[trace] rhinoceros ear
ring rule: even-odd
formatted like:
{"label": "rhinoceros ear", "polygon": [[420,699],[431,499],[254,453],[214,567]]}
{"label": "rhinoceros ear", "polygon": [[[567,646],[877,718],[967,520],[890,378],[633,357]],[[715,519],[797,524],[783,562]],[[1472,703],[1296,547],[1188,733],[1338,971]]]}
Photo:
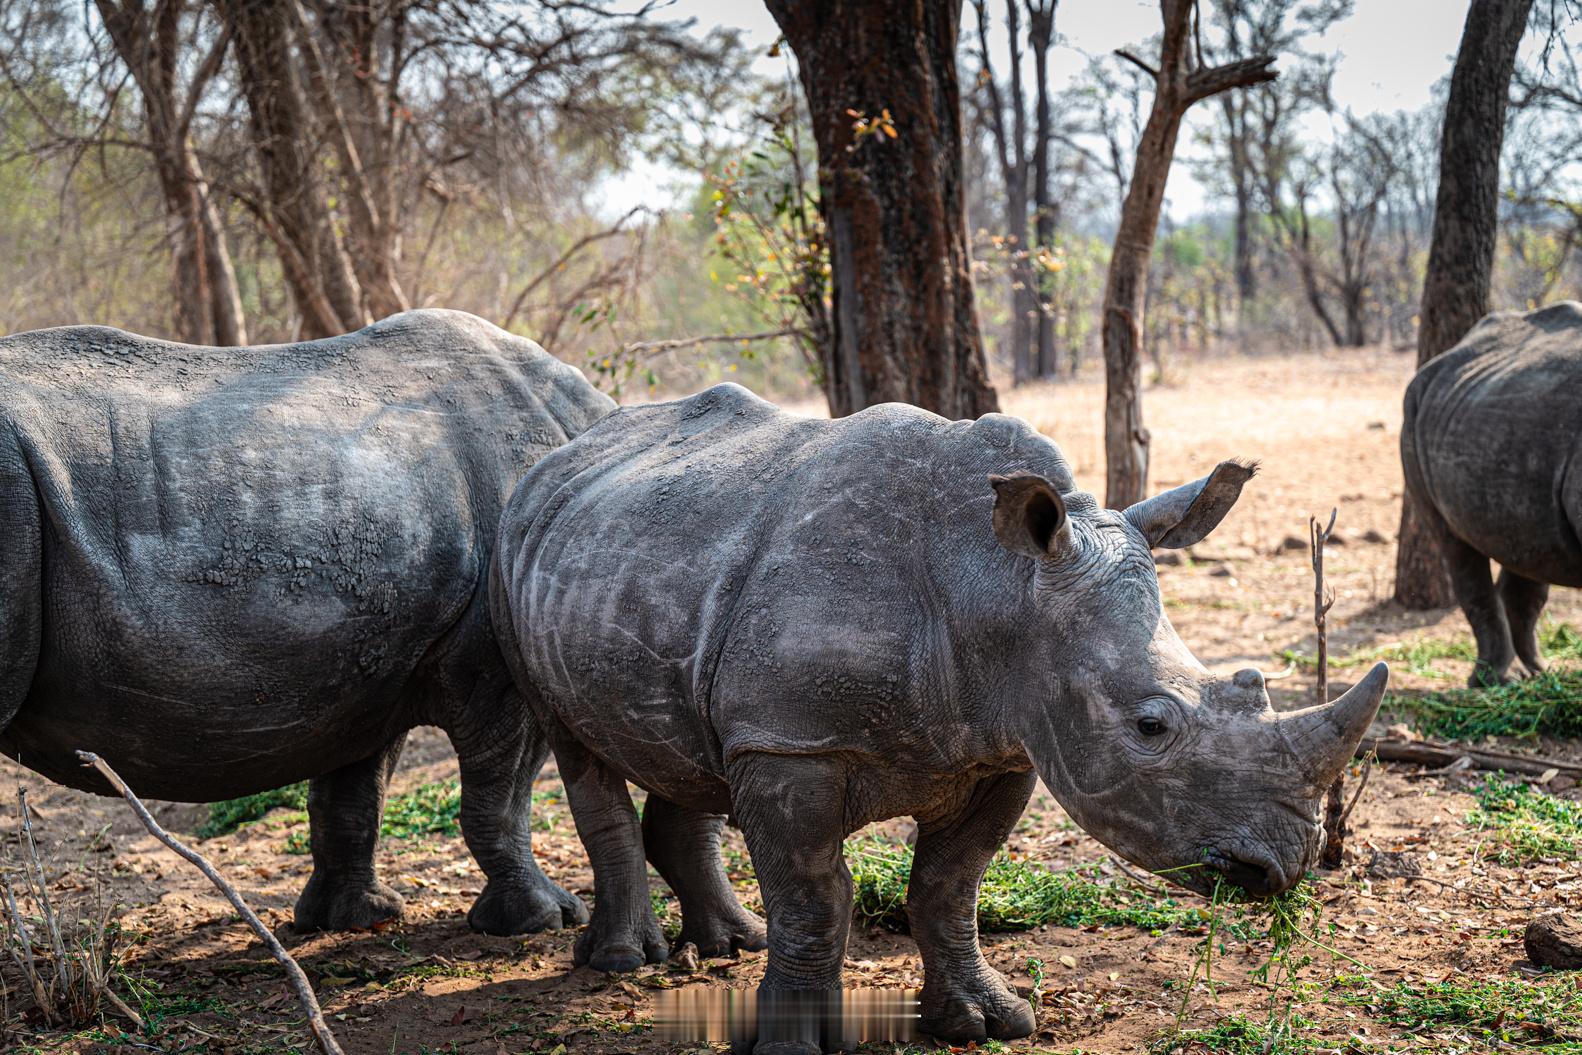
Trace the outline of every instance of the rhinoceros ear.
{"label": "rhinoceros ear", "polygon": [[1046,557],[1059,552],[1069,544],[1071,532],[1064,502],[1055,487],[1043,477],[1029,472],[1019,472],[1007,475],[990,475],[989,480],[995,491],[995,501],[992,520],[994,533],[1003,546],[1014,553],[1036,558]]}
{"label": "rhinoceros ear", "polygon": [[1216,527],[1237,501],[1244,485],[1257,471],[1256,463],[1233,460],[1220,463],[1209,476],[1162,493],[1131,506],[1124,511],[1125,518],[1137,528],[1152,548],[1181,548],[1195,544]]}

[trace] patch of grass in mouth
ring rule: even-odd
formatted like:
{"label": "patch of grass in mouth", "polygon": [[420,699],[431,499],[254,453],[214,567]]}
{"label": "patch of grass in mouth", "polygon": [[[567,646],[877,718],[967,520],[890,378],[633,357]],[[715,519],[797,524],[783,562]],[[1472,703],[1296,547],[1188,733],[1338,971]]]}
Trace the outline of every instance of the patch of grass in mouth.
{"label": "patch of grass in mouth", "polygon": [[1435,982],[1399,983],[1391,988],[1349,994],[1344,1001],[1396,1025],[1413,1031],[1456,1026],[1482,1041],[1497,1041],[1538,1052],[1569,1053],[1582,1052],[1582,978],[1559,977],[1552,981],[1532,982],[1520,979],[1486,980],[1458,979]]}
{"label": "patch of grass in mouth", "polygon": [[[1161,897],[1135,884],[1105,877],[1098,862],[1056,872],[1031,862],[1014,859],[1001,850],[987,868],[978,895],[978,925],[982,932],[1022,931],[1048,924],[1075,927],[1126,925],[1157,932],[1176,925],[1201,928],[1208,918],[1204,908],[1180,904],[1172,897]],[[897,932],[907,932],[906,896],[913,856],[912,848],[899,842],[864,836],[847,842],[846,858],[854,883],[854,911],[858,919]]]}
{"label": "patch of grass in mouth", "polygon": [[1559,798],[1525,784],[1508,781],[1491,773],[1472,791],[1479,805],[1467,815],[1467,823],[1476,829],[1491,834],[1495,847],[1492,857],[1501,864],[1516,865],[1542,858],[1575,859],[1582,857],[1582,802]]}

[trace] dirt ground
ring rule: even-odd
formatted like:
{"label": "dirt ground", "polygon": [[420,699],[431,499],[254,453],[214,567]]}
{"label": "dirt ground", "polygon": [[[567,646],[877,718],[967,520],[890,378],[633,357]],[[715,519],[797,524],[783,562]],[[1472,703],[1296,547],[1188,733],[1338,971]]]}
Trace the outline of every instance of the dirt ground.
{"label": "dirt ground", "polygon": [[[1165,488],[1202,475],[1225,456],[1255,457],[1263,468],[1222,528],[1181,563],[1160,567],[1161,587],[1182,637],[1213,670],[1283,669],[1281,649],[1312,650],[1312,579],[1304,550],[1284,550],[1287,538],[1305,540],[1307,516],[1340,510],[1328,572],[1338,597],[1331,617],[1333,653],[1422,637],[1465,639],[1469,631],[1458,612],[1404,613],[1389,602],[1401,484],[1397,453],[1400,395],[1411,368],[1407,357],[1378,350],[1317,355],[1175,363],[1171,381],[1148,389],[1145,415],[1154,440],[1153,486]],[[652,994],[671,986],[755,986],[764,955],[705,962],[695,971],[662,966],[615,978],[572,967],[570,931],[499,940],[470,934],[463,916],[483,882],[458,837],[385,841],[378,856],[382,876],[408,898],[405,921],[377,932],[301,938],[291,933],[289,910],[308,873],[308,858],[284,852],[288,834],[302,822],[280,813],[202,845],[307,968],[346,1051],[358,1055],[433,1052],[664,1052],[684,1050],[651,1032]],[[1537,908],[1578,907],[1582,892],[1574,863],[1535,864],[1517,872],[1490,862],[1464,818],[1473,801],[1459,778],[1388,765],[1374,774],[1355,816],[1350,859],[1318,886],[1333,947],[1367,966],[1379,982],[1523,976],[1522,928]],[[263,1052],[308,1050],[301,1017],[264,950],[200,876],[149,838],[120,804],[55,787],[7,761],[0,771],[31,787],[36,829],[51,859],[104,874],[136,940],[127,968],[159,1022],[154,1035],[113,1041],[114,1030],[65,1038],[40,1033],[14,1050]],[[1030,960],[1043,961],[1039,1034],[1014,1050],[1136,1053],[1172,1024],[1202,937],[1171,930],[1155,936],[1125,926],[1086,931],[1052,926],[984,939],[987,958],[1017,984],[1031,989]],[[1102,492],[1101,379],[1091,378],[1012,393],[1007,406],[1062,444],[1083,486]],[[1302,1007],[1336,1049],[1350,1037],[1372,1050],[1469,1051],[1485,1049],[1408,1035],[1357,1008],[1322,1003],[1322,984]],[[1075,829],[1042,791],[1010,843],[1012,852],[1056,867],[1107,859],[1104,848]],[[588,898],[593,880],[551,769],[541,782],[539,859],[551,877]],[[922,972],[915,945],[905,937],[854,926],[847,985],[917,986]],[[1262,1008],[1268,995],[1247,977],[1267,947],[1231,940],[1217,969],[1218,1002],[1200,987],[1192,996],[1192,1022],[1207,1023],[1236,1008]],[[396,790],[455,775],[454,757],[437,731],[420,730],[403,760]],[[1397,671],[1395,688],[1461,685],[1467,665],[1446,659],[1439,679]],[[204,807],[159,803],[155,813],[170,828],[191,834],[207,813]],[[1305,700],[1312,678],[1298,671],[1270,683],[1281,706]],[[1582,627],[1582,593],[1559,590],[1548,617]],[[1321,954],[1303,976],[1320,984],[1357,967]],[[1518,745],[1573,757],[1582,757],[1577,744]],[[1404,854],[1405,869],[1380,866],[1389,854]],[[62,881],[63,892],[84,884],[81,872]]]}

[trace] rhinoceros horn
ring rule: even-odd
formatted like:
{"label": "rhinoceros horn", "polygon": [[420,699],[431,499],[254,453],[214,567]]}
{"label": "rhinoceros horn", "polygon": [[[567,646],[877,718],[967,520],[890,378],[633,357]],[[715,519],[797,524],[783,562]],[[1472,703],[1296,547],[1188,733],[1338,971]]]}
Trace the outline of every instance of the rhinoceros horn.
{"label": "rhinoceros horn", "polygon": [[1389,671],[1387,663],[1379,662],[1356,684],[1333,702],[1285,715],[1280,722],[1290,748],[1302,762],[1305,775],[1314,786],[1328,786],[1349,763],[1381,704],[1388,681]]}

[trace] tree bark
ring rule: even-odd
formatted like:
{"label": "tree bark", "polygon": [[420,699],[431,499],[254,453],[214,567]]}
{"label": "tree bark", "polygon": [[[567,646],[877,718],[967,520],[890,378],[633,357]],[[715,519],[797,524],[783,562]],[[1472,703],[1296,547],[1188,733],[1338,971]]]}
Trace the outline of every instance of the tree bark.
{"label": "tree bark", "polygon": [[[1054,17],[1058,0],[1028,0],[1029,38],[1034,57],[1036,78],[1036,109],[1033,156],[1034,228],[1034,250],[1049,248],[1054,240],[1058,207],[1053,200],[1050,153],[1054,133],[1048,78],[1048,53],[1054,38]],[[1036,287],[1036,318],[1037,374],[1044,379],[1058,376],[1058,351],[1055,345],[1055,320],[1049,305],[1048,275],[1042,268],[1030,268]]]}
{"label": "tree bark", "polygon": [[119,58],[131,74],[142,98],[144,129],[165,208],[167,237],[172,259],[173,330],[176,339],[187,343],[232,345],[246,342],[239,291],[219,220],[190,138],[192,111],[229,45],[223,32],[194,71],[184,93],[179,89],[178,73],[182,56],[181,21],[188,7],[180,0],[168,0],[150,10],[141,3],[124,0],[96,0],[98,11]]}
{"label": "tree bark", "polygon": [[1155,93],[1149,117],[1141,135],[1113,249],[1105,289],[1101,331],[1106,370],[1106,505],[1121,509],[1143,499],[1147,480],[1149,435],[1143,424],[1141,402],[1141,353],[1148,270],[1167,181],[1182,118],[1193,103],[1227,90],[1273,80],[1273,56],[1262,56],[1213,67],[1198,67],[1192,59],[1189,36],[1194,0],[1161,0],[1163,27],[1158,70],[1130,56],[1122,56],[1148,69],[1155,79]]}
{"label": "tree bark", "polygon": [[[1439,180],[1429,254],[1420,309],[1417,356],[1419,367],[1456,344],[1490,309],[1490,284],[1497,237],[1500,159],[1510,85],[1517,49],[1527,24],[1533,0],[1471,0],[1452,76],[1441,138]],[[1448,606],[1454,599],[1437,544],[1408,494],[1404,494],[1397,556],[1395,599],[1409,610]]]}
{"label": "tree bark", "polygon": [[907,401],[950,418],[973,418],[998,408],[982,350],[971,282],[963,194],[962,128],[955,52],[962,0],[768,0],[768,7],[797,56],[820,158],[820,203],[830,239],[835,334],[823,379],[832,414],[839,416],[885,401]]}
{"label": "tree bark", "polygon": [[294,13],[287,4],[252,0],[216,0],[234,35],[242,89],[248,108],[265,185],[267,217],[262,217],[281,257],[282,269],[299,315],[303,338],[323,337],[354,330],[371,322],[348,255],[339,239],[320,176],[308,110],[291,47]]}

